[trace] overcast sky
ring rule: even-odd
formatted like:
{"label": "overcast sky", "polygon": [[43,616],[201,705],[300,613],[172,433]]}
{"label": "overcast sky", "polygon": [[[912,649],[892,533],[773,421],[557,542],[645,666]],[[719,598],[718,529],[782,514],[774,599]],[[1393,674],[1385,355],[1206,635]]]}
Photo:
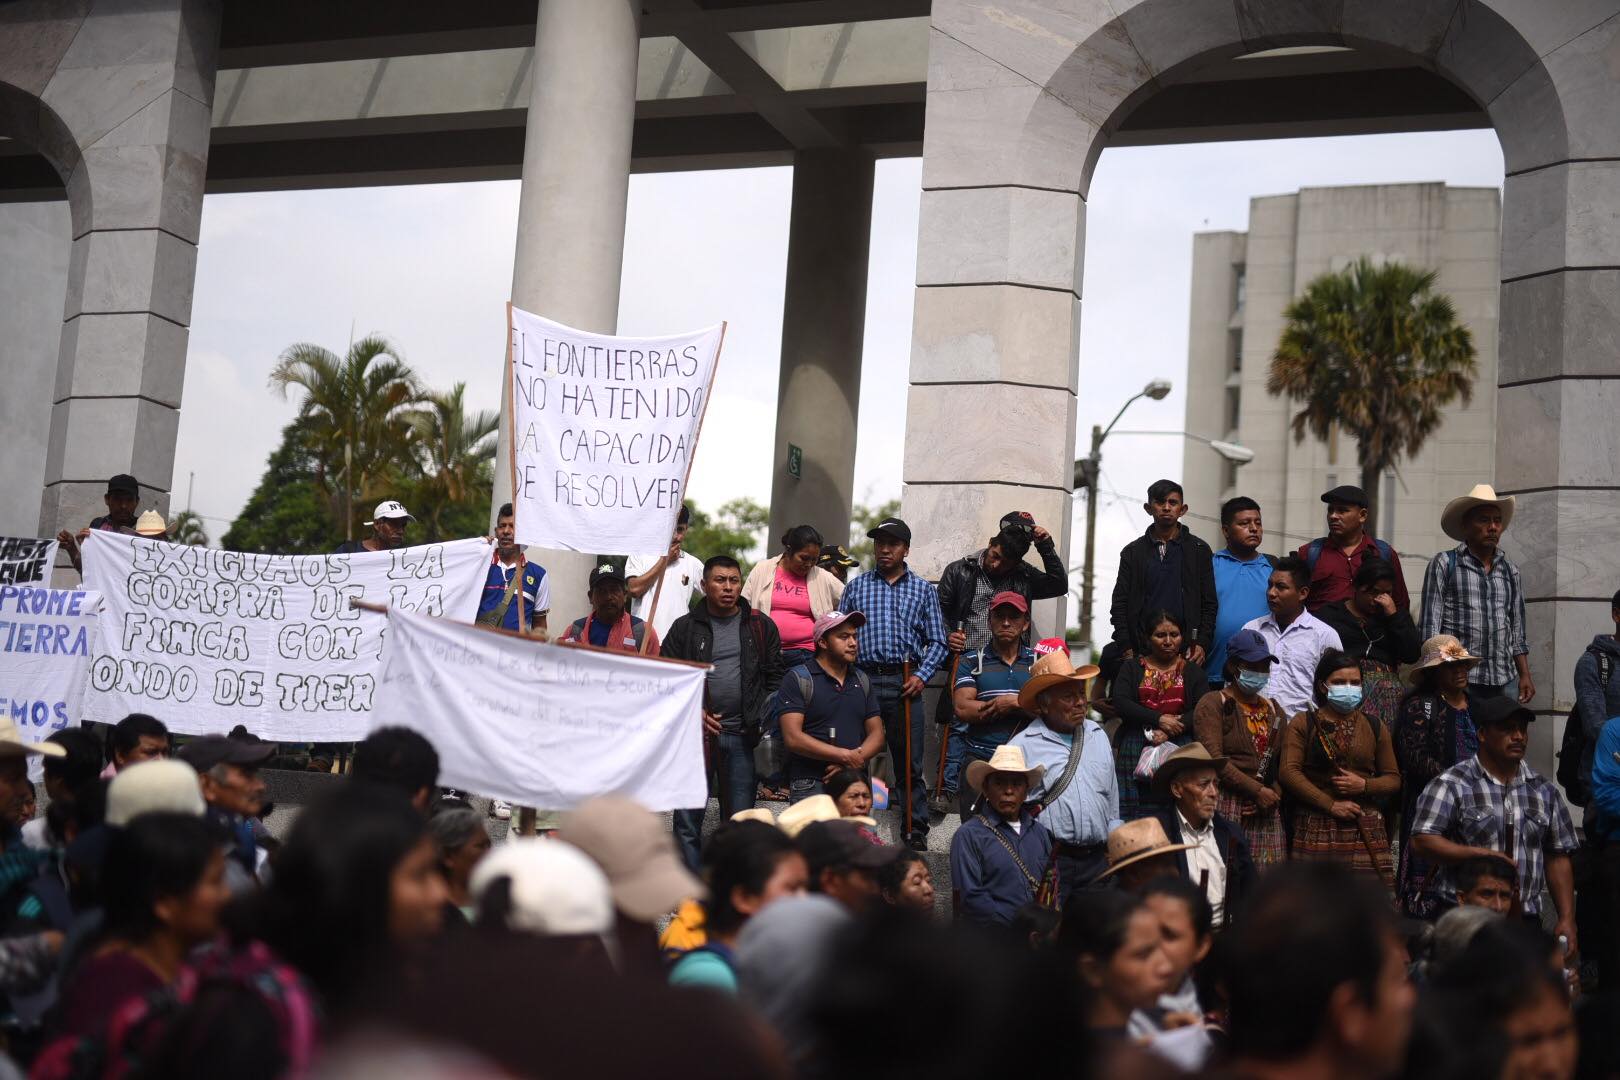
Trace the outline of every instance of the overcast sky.
{"label": "overcast sky", "polygon": [[[342,354],[352,334],[383,333],[431,387],[466,381],[472,407],[498,408],[517,209],[517,182],[207,196],[205,203],[174,487],[175,506],[183,506],[190,474],[195,473],[194,505],[217,540],[252,491],[296,403],[278,399],[265,382],[279,352],[294,342],[315,342]],[[1169,377],[1176,389],[1164,402],[1139,401],[1124,427],[1175,430],[1182,427],[1192,235],[1197,231],[1246,228],[1250,198],[1309,186],[1425,181],[1501,186],[1504,165],[1494,132],[1475,131],[1108,150],[1099,161],[1088,203],[1077,430],[1106,420],[1151,377]],[[668,334],[729,320],[725,353],[690,484],[692,499],[706,509],[743,494],[768,502],[791,180],[789,169],[774,168],[634,176],[631,185],[619,329],[626,334]],[[921,160],[904,158],[877,165],[855,490],[860,501],[877,502],[900,495]],[[1112,588],[1114,552],[1147,524],[1140,507],[1147,483],[1180,470],[1182,440],[1115,435],[1105,449],[1098,535],[1100,594]],[[1084,514],[1078,514],[1071,564],[1078,564]],[[1214,526],[1196,522],[1195,531],[1216,540]]]}

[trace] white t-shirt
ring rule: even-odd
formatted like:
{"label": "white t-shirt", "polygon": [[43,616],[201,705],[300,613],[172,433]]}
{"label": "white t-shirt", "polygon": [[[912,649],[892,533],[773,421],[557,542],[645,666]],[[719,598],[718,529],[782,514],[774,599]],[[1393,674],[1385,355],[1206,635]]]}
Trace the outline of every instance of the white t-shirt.
{"label": "white t-shirt", "polygon": [[[662,590],[653,626],[661,642],[677,619],[689,611],[692,598],[701,592],[703,562],[690,553],[683,551],[679,560],[665,569]],[[634,555],[628,558],[625,569],[627,579],[638,577],[650,571],[663,555]],[[657,585],[656,581],[642,596],[633,600],[631,610],[635,616],[645,619],[647,610],[651,607]]]}

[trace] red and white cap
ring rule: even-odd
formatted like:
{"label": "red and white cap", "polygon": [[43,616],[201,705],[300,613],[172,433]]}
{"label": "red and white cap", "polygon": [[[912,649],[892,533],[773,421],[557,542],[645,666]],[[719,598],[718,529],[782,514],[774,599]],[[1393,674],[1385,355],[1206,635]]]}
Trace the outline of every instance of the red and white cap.
{"label": "red and white cap", "polygon": [[1057,652],[1068,652],[1068,644],[1063,638],[1054,637],[1038,640],[1032,648],[1036,658]]}

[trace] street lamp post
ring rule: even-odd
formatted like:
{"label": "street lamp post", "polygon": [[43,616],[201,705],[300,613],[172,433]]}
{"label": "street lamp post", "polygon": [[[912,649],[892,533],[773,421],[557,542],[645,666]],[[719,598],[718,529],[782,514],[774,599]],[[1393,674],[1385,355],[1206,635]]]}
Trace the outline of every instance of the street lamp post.
{"label": "street lamp post", "polygon": [[1106,428],[1093,425],[1089,456],[1075,463],[1075,487],[1084,485],[1088,491],[1085,548],[1082,575],[1081,616],[1080,625],[1084,640],[1093,645],[1095,641],[1092,635],[1094,592],[1095,540],[1101,447],[1108,434],[1131,404],[1143,396],[1162,401],[1169,393],[1172,387],[1168,380],[1156,379],[1151,381],[1138,393],[1124,403]]}

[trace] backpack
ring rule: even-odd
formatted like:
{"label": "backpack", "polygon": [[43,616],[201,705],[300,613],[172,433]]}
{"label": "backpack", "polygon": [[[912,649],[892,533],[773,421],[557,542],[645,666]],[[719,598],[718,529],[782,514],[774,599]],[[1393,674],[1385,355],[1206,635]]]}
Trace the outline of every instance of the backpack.
{"label": "backpack", "polygon": [[[813,698],[813,680],[807,666],[802,664],[796,666],[787,673],[787,677],[795,678],[805,707],[807,711]],[[868,673],[857,667],[852,666],[851,669],[864,697],[870,693],[871,681]],[[775,715],[778,720],[784,709],[780,698],[777,699]]]}
{"label": "backpack", "polygon": [[[1587,742],[1583,715],[1577,702],[1568,715],[1558,756],[1558,764],[1555,777],[1572,803],[1583,806],[1590,800],[1590,792],[1580,776],[1580,766]],[[1598,666],[1600,687],[1606,692],[1613,672],[1613,657],[1607,652],[1588,646],[1587,651],[1595,656]]]}
{"label": "backpack", "polygon": [[[1307,545],[1305,559],[1309,574],[1314,578],[1314,569],[1325,546],[1325,538],[1318,538],[1313,540]],[[1380,558],[1393,565],[1397,565],[1395,554],[1390,544],[1378,538],[1372,538],[1372,542]],[[1453,564],[1455,560],[1455,552],[1452,552]]]}

